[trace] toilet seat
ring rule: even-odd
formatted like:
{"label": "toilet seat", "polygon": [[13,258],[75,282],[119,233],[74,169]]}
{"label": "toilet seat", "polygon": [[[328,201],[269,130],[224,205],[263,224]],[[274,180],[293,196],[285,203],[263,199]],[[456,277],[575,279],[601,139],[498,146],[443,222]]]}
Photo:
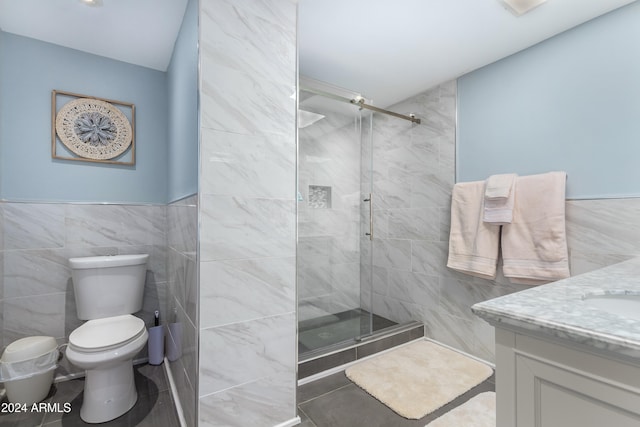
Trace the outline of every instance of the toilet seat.
{"label": "toilet seat", "polygon": [[73,331],[69,337],[69,346],[75,350],[80,352],[89,353],[99,352],[120,347],[138,338],[146,332],[144,320],[131,315],[122,315],[113,317],[91,320],[88,321]]}

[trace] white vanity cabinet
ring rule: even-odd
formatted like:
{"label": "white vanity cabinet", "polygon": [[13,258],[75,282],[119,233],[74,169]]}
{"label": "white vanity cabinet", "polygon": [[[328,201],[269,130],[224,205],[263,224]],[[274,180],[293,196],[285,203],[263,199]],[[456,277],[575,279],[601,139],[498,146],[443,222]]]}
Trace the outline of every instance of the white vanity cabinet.
{"label": "white vanity cabinet", "polygon": [[640,427],[640,361],[635,362],[632,358],[621,358],[601,352],[595,352],[588,347],[555,339],[545,339],[543,335],[535,337],[514,329],[496,326],[496,380],[497,402],[497,427]]}
{"label": "white vanity cabinet", "polygon": [[[471,310],[496,328],[496,365],[497,427],[640,427],[640,306],[640,257],[628,261],[549,284],[535,287],[476,304]],[[594,305],[594,298],[608,299],[607,295],[616,297],[607,302],[639,305],[637,310],[620,310],[618,305]]]}

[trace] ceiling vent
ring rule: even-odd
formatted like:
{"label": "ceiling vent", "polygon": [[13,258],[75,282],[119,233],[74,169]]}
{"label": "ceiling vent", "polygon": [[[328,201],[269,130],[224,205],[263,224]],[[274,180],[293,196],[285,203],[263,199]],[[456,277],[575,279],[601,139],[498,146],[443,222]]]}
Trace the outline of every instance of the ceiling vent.
{"label": "ceiling vent", "polygon": [[499,0],[503,5],[516,16],[520,16],[532,10],[538,6],[546,2],[546,0]]}
{"label": "ceiling vent", "polygon": [[80,0],[80,2],[88,6],[95,7],[101,7],[103,4],[102,0]]}

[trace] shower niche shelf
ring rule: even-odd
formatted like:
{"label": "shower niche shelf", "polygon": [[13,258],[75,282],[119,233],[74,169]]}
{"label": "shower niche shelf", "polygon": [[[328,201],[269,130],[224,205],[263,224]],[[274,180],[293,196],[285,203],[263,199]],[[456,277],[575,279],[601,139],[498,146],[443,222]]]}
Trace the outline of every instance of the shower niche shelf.
{"label": "shower niche shelf", "polygon": [[331,187],[329,186],[309,185],[309,193],[308,204],[310,208],[317,209],[331,209]]}

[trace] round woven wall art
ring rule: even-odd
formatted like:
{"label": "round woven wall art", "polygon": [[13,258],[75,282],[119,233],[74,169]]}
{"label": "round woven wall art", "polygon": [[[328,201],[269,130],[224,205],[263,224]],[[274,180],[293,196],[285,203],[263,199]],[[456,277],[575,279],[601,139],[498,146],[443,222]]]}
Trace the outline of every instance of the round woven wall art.
{"label": "round woven wall art", "polygon": [[106,160],[115,158],[126,151],[132,143],[132,128],[126,116],[117,108],[108,102],[89,98],[79,98],[66,103],[58,112],[56,118],[56,131],[62,143],[71,151],[80,157],[97,160]]}

